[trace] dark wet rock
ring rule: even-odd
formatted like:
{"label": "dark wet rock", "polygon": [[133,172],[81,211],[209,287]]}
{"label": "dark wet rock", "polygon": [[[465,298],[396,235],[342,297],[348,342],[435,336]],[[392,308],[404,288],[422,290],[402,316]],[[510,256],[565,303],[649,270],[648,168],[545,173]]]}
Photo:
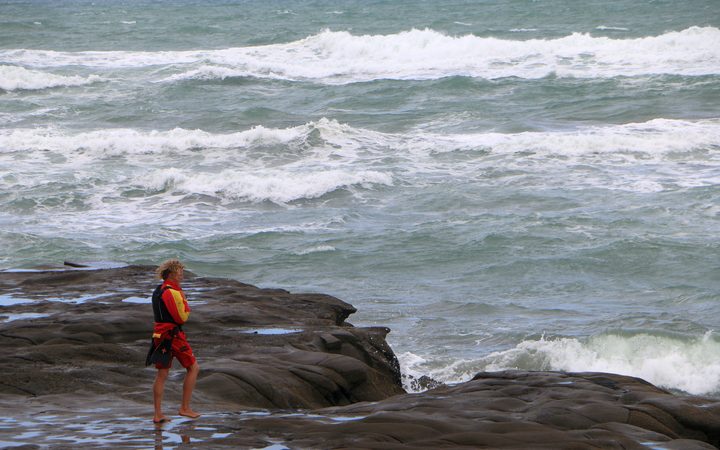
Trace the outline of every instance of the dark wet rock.
{"label": "dark wet rock", "polygon": [[[384,449],[410,448],[577,449],[713,449],[720,444],[720,400],[677,396],[636,378],[610,374],[509,371],[479,374],[471,381],[454,386],[445,386],[419,394],[400,395],[375,403],[364,403],[312,411],[323,419],[293,416],[256,418],[243,421],[236,430],[248,427],[292,448],[361,448]],[[243,437],[227,437],[223,445],[241,444]]]}
{"label": "dark wet rock", "polygon": [[[202,367],[193,404],[204,416],[195,422],[174,416],[171,423],[156,429],[150,423],[154,369],[143,367],[151,330],[152,312],[148,300],[154,285],[151,267],[134,266],[104,270],[75,270],[0,274],[0,324],[0,446],[22,444],[30,448],[121,447],[125,448],[172,447],[187,442],[206,448],[347,448],[647,449],[708,449],[720,446],[720,400],[674,395],[637,378],[610,374],[513,371],[477,374],[472,381],[447,387],[425,376],[412,381],[431,390],[407,395],[401,387],[397,360],[385,339],[389,329],[381,327],[358,328],[345,322],[356,308],[329,295],[293,294],[281,289],[260,289],[236,281],[188,276],[184,285],[193,310],[185,330]],[[171,416],[179,402],[183,371],[176,366],[165,389],[166,412]]]}
{"label": "dark wet rock", "polygon": [[[379,400],[402,392],[397,360],[385,340],[388,328],[356,328],[344,321],[356,308],[336,298],[320,294],[292,294],[282,289],[261,289],[231,280],[195,277],[188,273],[184,285],[193,311],[185,329],[202,369],[196,392],[198,403],[223,403],[235,406],[271,408],[311,408]],[[75,270],[20,273],[0,273],[0,293],[15,300],[26,299],[27,303],[0,307],[0,314],[43,314],[47,317],[0,322],[0,354],[4,363],[0,369],[0,393],[36,396],[69,393],[82,389],[99,394],[112,392],[134,400],[151,385],[155,371],[143,365],[152,329],[152,313],[150,305],[122,301],[148,299],[155,285],[152,267],[131,266],[107,270]]]}

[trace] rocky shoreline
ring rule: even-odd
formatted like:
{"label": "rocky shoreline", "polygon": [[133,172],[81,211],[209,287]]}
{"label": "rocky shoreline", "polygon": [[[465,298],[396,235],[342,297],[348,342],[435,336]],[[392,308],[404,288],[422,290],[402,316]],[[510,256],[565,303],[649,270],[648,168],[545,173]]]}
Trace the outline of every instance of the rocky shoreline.
{"label": "rocky shoreline", "polygon": [[[390,330],[382,327],[354,327],[346,321],[356,308],[336,298],[320,294],[292,294],[282,289],[262,289],[232,280],[188,275],[184,285],[193,311],[186,330],[202,368],[193,403],[205,415],[194,422],[174,415],[172,422],[157,428],[151,422],[153,368],[143,368],[152,324],[149,297],[155,283],[148,265],[107,268],[0,272],[0,414],[0,448],[76,448],[81,445],[93,447],[148,448],[202,447],[209,448],[385,448],[537,448],[570,449],[615,448],[710,449],[720,447],[720,399],[675,395],[635,378],[610,374],[513,371],[477,374],[473,380],[453,386],[442,386],[415,395],[402,389],[398,360],[384,338]],[[175,364],[164,400],[168,414],[178,405],[183,370]]]}

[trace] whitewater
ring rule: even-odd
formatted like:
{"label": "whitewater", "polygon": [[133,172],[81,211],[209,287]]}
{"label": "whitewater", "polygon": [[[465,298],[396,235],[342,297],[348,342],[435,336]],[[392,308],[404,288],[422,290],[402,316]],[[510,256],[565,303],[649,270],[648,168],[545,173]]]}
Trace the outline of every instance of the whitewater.
{"label": "whitewater", "polygon": [[[148,52],[103,51],[65,52],[24,49],[0,50],[0,61],[35,68],[79,66],[100,70],[139,68],[155,68],[154,82],[169,83],[187,80],[205,80],[250,77],[341,84],[364,82],[381,79],[412,80],[425,80],[459,76],[493,79],[509,77],[529,78],[558,77],[597,78],[666,74],[694,76],[715,74],[720,63],[720,29],[712,27],[692,27],[688,29],[645,38],[619,39],[593,36],[587,33],[576,33],[557,39],[511,40],[479,37],[472,35],[450,36],[430,29],[405,31],[397,34],[355,36],[348,32],[327,30],[292,43],[211,50]],[[47,73],[47,87],[59,86],[58,75]],[[165,75],[165,66],[179,66],[188,69],[169,75]],[[5,66],[4,71],[21,71],[22,67]],[[71,76],[66,85],[79,82]],[[33,71],[32,75],[37,78],[41,72]]]}
{"label": "whitewater", "polygon": [[448,383],[466,381],[478,371],[512,369],[616,372],[640,377],[665,388],[700,395],[720,396],[720,282],[717,276],[720,244],[720,21],[714,1],[693,0],[681,9],[668,2],[624,2],[612,11],[592,2],[449,2],[445,7],[407,0],[364,5],[353,2],[210,3],[170,2],[174,7],[135,0],[120,5],[80,1],[55,6],[23,1],[0,7],[0,270],[22,270],[67,260],[155,264],[166,257],[180,257],[199,275],[230,277],[259,286],[328,293],[351,303],[359,310],[349,320],[357,325],[387,326],[409,390],[423,374]]}

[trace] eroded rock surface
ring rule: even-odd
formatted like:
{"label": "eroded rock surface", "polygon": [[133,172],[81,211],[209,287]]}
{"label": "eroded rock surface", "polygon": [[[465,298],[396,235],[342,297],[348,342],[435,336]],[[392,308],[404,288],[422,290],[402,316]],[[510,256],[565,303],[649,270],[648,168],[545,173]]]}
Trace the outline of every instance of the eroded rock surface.
{"label": "eroded rock surface", "polygon": [[574,373],[509,371],[477,374],[472,381],[449,387],[442,387],[419,394],[399,395],[378,403],[364,403],[342,407],[328,408],[316,412],[330,419],[325,422],[293,417],[246,421],[243,426],[251,426],[258,432],[270,435],[299,448],[371,448],[376,449],[423,448],[599,449],[713,449],[720,444],[720,402],[716,399],[677,396],[636,378],[604,373]]}
{"label": "eroded rock surface", "polygon": [[[269,408],[312,408],[380,400],[402,392],[397,360],[385,340],[388,328],[356,328],[344,321],[356,308],[334,297],[318,294],[294,294],[278,289],[261,289],[231,280],[196,277],[188,273],[184,286],[193,312],[185,329],[202,369],[196,390],[196,400],[200,404]],[[105,270],[80,270],[15,273],[0,273],[0,290],[5,306],[0,306],[0,394],[38,396],[76,392],[102,394],[113,393],[124,399],[146,402],[155,371],[143,366],[152,330],[152,311],[149,298],[155,285],[152,267],[131,266]],[[174,398],[173,389],[166,389],[170,399]],[[183,371],[176,362],[174,372]]]}
{"label": "eroded rock surface", "polygon": [[356,328],[345,321],[356,309],[333,297],[316,294],[291,294],[283,290],[258,288],[230,280],[187,276],[185,287],[193,310],[186,329],[202,368],[193,403],[204,415],[195,422],[172,414],[179,401],[183,369],[174,368],[166,390],[166,411],[173,421],[158,428],[151,424],[151,386],[155,370],[143,367],[151,330],[150,294],[154,286],[151,267],[135,266],[103,270],[78,270],[0,274],[0,447],[25,443],[25,448],[184,448],[267,448],[314,449],[353,448],[384,449],[421,448],[574,449],[710,449],[720,446],[720,401],[716,399],[674,395],[637,378],[609,374],[511,371],[479,374],[471,381],[453,386],[443,386],[418,394],[407,394],[401,389],[397,360],[385,340],[387,328]]}

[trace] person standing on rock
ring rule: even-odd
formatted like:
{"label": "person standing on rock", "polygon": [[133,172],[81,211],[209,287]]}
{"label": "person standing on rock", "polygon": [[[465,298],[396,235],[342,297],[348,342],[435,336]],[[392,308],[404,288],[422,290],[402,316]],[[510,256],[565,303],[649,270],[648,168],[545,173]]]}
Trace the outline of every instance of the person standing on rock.
{"label": "person standing on rock", "polygon": [[164,281],[156,289],[153,295],[154,328],[153,335],[153,345],[156,355],[148,355],[147,364],[154,362],[157,372],[153,387],[154,412],[153,423],[162,423],[169,420],[162,412],[162,401],[165,383],[168,377],[173,358],[177,358],[180,363],[187,371],[183,385],[182,400],[178,413],[183,416],[194,418],[200,417],[200,413],[194,412],[190,406],[192,394],[199,372],[199,366],[184,332],[181,327],[189,319],[190,309],[186,297],[181,287],[184,271],[184,266],[178,259],[171,259],[162,263],[157,269],[156,274]]}

